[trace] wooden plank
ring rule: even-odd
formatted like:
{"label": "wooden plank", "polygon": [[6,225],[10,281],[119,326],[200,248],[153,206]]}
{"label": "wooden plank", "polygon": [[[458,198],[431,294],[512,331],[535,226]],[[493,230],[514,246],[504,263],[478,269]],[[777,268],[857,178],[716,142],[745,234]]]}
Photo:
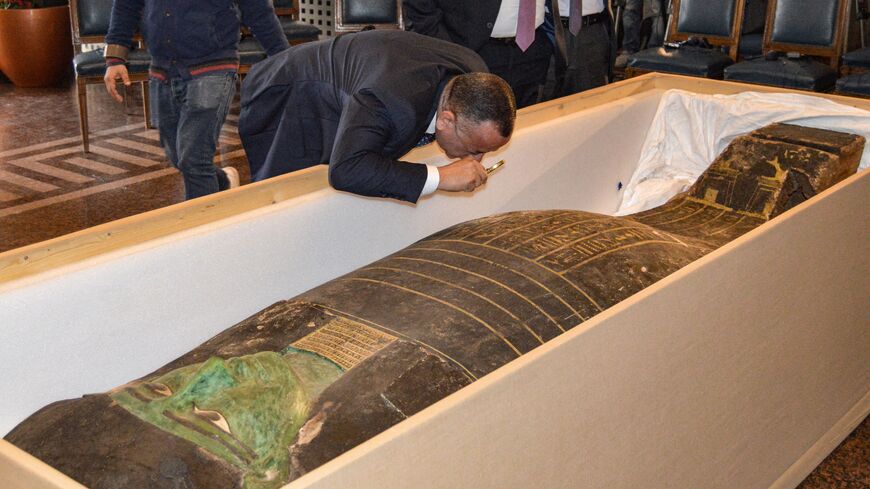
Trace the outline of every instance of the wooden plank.
{"label": "wooden plank", "polygon": [[89,159],[78,157],[73,157],[65,160],[65,162],[101,173],[112,175],[114,175],[126,173],[126,170],[110,165]]}
{"label": "wooden plank", "polygon": [[0,484],[5,489],[85,489],[85,487],[48,465],[4,440],[0,439]]}
{"label": "wooden plank", "polygon": [[651,73],[637,78],[648,78],[652,80],[654,87],[663,90],[678,89],[705,94],[720,94],[727,95],[745,92],[788,93],[824,98],[834,102],[870,111],[870,99],[859,98],[825,93],[816,93],[799,90],[760,85],[755,85],[729,81],[707,79],[687,76],[655,73]]}
{"label": "wooden plank", "polygon": [[11,201],[16,200],[23,197],[14,193],[1,190],[0,191],[0,202],[7,202]]}
{"label": "wooden plank", "polygon": [[91,152],[122,162],[142,167],[150,167],[165,164],[161,161],[157,161],[132,155],[113,150],[100,146],[92,145]]}
{"label": "wooden plank", "polygon": [[10,164],[69,182],[81,184],[93,181],[91,177],[74,172],[58,168],[41,162],[34,158],[23,158],[7,162]]}
{"label": "wooden plank", "polygon": [[0,285],[8,282],[97,256],[101,254],[138,244],[280,202],[327,187],[326,167],[316,167],[310,169],[222,192],[203,198],[185,202],[100,225],[39,243],[0,253]]}
{"label": "wooden plank", "polygon": [[105,141],[108,143],[136,150],[154,155],[161,158],[165,158],[165,151],[161,147],[153,145],[141,143],[136,141],[120,138],[115,138]]}
{"label": "wooden plank", "polygon": [[0,180],[2,180],[27,189],[37,192],[47,192],[58,189],[58,187],[47,183],[12,173],[0,170]]}

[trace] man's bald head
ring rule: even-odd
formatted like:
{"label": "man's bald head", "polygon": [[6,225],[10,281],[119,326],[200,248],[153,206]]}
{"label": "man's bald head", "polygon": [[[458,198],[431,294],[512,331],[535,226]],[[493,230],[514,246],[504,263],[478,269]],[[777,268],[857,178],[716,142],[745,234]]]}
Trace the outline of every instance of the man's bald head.
{"label": "man's bald head", "polygon": [[516,107],[513,92],[507,83],[498,76],[486,73],[471,73],[457,76],[448,82],[441,97],[436,124],[436,137],[439,145],[450,158],[460,158],[470,156],[479,161],[485,153],[493,151],[508,143],[513,131],[516,114]]}
{"label": "man's bald head", "polygon": [[502,137],[509,138],[513,131],[516,114],[516,104],[513,92],[509,85],[501,78],[496,75],[485,73],[469,73],[454,77],[446,86],[441,101],[441,110],[448,110],[454,113],[460,121],[468,125],[478,125],[485,122],[493,122]]}

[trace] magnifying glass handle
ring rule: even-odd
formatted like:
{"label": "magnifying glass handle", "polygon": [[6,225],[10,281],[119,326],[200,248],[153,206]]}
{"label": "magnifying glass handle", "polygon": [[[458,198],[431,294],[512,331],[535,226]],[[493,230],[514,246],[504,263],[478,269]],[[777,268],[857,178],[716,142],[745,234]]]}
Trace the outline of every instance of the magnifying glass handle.
{"label": "magnifying glass handle", "polygon": [[487,174],[490,175],[500,168],[506,163],[505,160],[500,160],[494,164],[486,169]]}

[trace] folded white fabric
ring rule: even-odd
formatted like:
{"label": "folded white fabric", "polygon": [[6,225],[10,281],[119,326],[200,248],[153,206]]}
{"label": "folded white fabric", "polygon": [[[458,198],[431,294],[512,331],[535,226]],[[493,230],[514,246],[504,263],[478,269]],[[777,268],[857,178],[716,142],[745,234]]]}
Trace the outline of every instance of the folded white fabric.
{"label": "folded white fabric", "polygon": [[[625,189],[622,202],[615,215],[627,215],[660,205],[676,194],[689,188],[692,184],[736,136],[746,133],[774,122],[781,122],[840,131],[862,135],[870,141],[870,112],[841,104],[819,97],[801,94],[746,92],[734,95],[706,95],[677,90],[669,90],[663,95],[641,151],[638,167]],[[864,149],[859,169],[866,169],[870,164],[870,143]]]}

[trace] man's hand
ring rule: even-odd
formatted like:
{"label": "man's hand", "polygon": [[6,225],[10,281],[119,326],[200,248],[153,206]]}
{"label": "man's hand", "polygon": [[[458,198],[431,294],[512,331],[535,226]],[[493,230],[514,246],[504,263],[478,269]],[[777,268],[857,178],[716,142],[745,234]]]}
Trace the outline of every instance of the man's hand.
{"label": "man's hand", "polygon": [[118,64],[107,67],[106,73],[104,77],[104,82],[107,90],[111,97],[118,102],[123,102],[123,98],[117,89],[116,82],[121,81],[126,86],[130,86],[131,83],[129,77],[127,67],[123,64]]}
{"label": "man's hand", "polygon": [[440,179],[438,187],[439,190],[454,191],[464,191],[471,192],[487,181],[487,174],[485,169],[479,161],[480,157],[466,156],[447,165],[438,168]]}

